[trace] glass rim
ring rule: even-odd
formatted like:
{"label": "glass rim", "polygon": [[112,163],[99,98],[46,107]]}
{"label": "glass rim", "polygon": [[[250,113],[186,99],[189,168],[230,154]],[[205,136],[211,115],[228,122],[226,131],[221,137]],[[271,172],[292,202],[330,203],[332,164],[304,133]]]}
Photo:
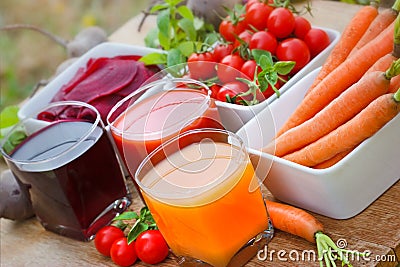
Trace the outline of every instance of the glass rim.
{"label": "glass rim", "polygon": [[[14,163],[21,165],[33,165],[47,163],[62,157],[77,147],[92,134],[99,124],[103,130],[104,129],[104,125],[101,119],[101,116],[98,110],[93,106],[85,102],[70,100],[66,101],[58,101],[49,103],[46,107],[37,110],[28,115],[12,127],[5,136],[0,144],[0,150],[2,155],[8,160]],[[95,112],[96,118],[94,122],[90,122],[92,125],[85,134],[80,137],[72,146],[54,156],[41,160],[34,161],[28,160],[19,160],[14,158],[4,151],[3,147],[13,132],[19,127],[24,124],[29,120],[35,120],[43,122],[47,122],[42,120],[35,118],[38,114],[46,110],[58,106],[80,106],[88,108]],[[48,122],[50,126],[52,122]]]}
{"label": "glass rim", "polygon": [[[226,136],[233,137],[237,141],[238,145],[234,145],[232,142],[228,142],[229,145],[238,147],[238,153],[240,152],[247,153],[244,143],[240,136],[235,133],[225,129],[211,128],[202,128],[198,129],[189,130],[179,134],[164,142],[151,152],[142,160],[140,164],[136,170],[133,178],[141,190],[142,190],[149,194],[153,198],[163,201],[171,198],[171,193],[159,193],[145,185],[139,179],[140,174],[146,165],[150,162],[152,158],[155,154],[160,152],[165,147],[172,144],[173,142],[177,142],[180,138],[190,135],[198,133],[216,133],[225,134]],[[225,180],[217,179],[206,185],[200,187],[205,187],[214,188]],[[184,199],[198,196],[199,194],[193,195],[188,195],[179,199]],[[244,155],[240,157],[240,161],[241,160],[245,159]],[[157,165],[158,163],[154,164]]]}
{"label": "glass rim", "polygon": [[[205,97],[201,104],[201,108],[196,110],[202,110],[204,106],[209,104],[211,100],[211,91],[209,87],[204,83],[194,79],[190,78],[184,78],[168,77],[167,81],[164,76],[162,79],[156,80],[149,83],[144,83],[141,87],[119,101],[114,105],[107,115],[106,121],[112,132],[121,136],[128,134],[129,136],[134,137],[141,137],[150,135],[154,135],[156,136],[163,132],[171,130],[175,126],[171,126],[165,129],[164,128],[158,131],[153,131],[149,133],[132,133],[128,132],[123,129],[121,130],[114,125],[117,120],[121,118],[124,120],[123,116],[126,116],[126,112],[136,101],[133,103],[127,102],[130,104],[127,108],[117,115],[113,121],[111,121],[111,118],[116,111],[131,98],[151,88],[159,85],[164,83],[168,81],[175,83],[180,82],[184,82],[197,85],[207,90],[207,94],[205,94]],[[191,121],[201,116],[200,112],[196,112],[184,117],[180,120],[186,122]],[[165,90],[165,92],[173,90],[177,90],[177,88],[175,87],[169,90]],[[190,88],[182,88],[182,90],[192,89]],[[124,122],[123,127],[124,129]]]}

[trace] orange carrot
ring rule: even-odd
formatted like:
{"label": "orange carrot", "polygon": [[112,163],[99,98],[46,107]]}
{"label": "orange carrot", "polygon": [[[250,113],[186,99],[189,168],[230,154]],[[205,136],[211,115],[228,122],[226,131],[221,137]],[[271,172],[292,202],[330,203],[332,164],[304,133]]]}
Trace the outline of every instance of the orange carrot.
{"label": "orange carrot", "polygon": [[323,232],[323,224],[318,221],[315,217],[308,213],[303,210],[296,208],[292,206],[272,201],[266,200],[266,206],[272,222],[273,226],[278,229],[283,231],[303,238],[310,242],[315,243],[315,233],[319,231]]}
{"label": "orange carrot", "polygon": [[364,6],[355,14],[351,20],[347,25],[343,31],[337,43],[324,63],[318,75],[311,86],[307,94],[330,73],[344,61],[357,43],[361,38],[366,31],[369,26],[379,13],[376,7],[369,5],[371,6]]}
{"label": "orange carrot", "polygon": [[369,68],[365,74],[367,74],[371,72],[379,71],[383,71],[389,68],[393,61],[397,59],[398,58],[394,56],[393,53],[390,53],[385,55],[379,59]]}
{"label": "orange carrot", "polygon": [[381,71],[371,72],[365,75],[336,98],[313,117],[299,125],[290,129],[285,132],[264,148],[262,150],[267,153],[275,147],[275,155],[281,157],[287,154],[302,148],[324,136],[352,118],[371,103],[375,99],[384,94],[388,93],[391,78],[400,74],[400,58],[396,61],[392,61],[393,64],[385,72]]}
{"label": "orange carrot", "polygon": [[278,132],[276,136],[279,136],[288,130],[304,122],[312,117],[340,94],[360,79],[369,68],[380,58],[384,55],[392,51],[394,23],[392,23],[387,29],[380,34],[372,41],[359,50],[350,58],[346,60],[335,69],[307,95]]}
{"label": "orange carrot", "polygon": [[354,147],[373,135],[400,112],[400,89],[394,94],[390,93],[380,96],[358,114],[350,120],[333,131],[307,146],[283,157],[285,159],[302,165],[311,167],[316,165],[331,158],[337,154]]}
{"label": "orange carrot", "polygon": [[[318,258],[320,261],[320,266],[323,266],[323,262],[325,262],[326,266],[336,266],[335,259],[342,261],[342,266],[351,266],[351,265],[348,259],[348,251],[342,248],[338,248],[337,246],[330,237],[323,233],[323,224],[312,215],[304,210],[285,204],[267,200],[265,200],[268,212],[273,225],[275,228],[303,238],[313,243],[316,243],[318,252]],[[356,252],[351,252],[359,256],[361,255]]]}
{"label": "orange carrot", "polygon": [[353,151],[353,148],[347,150],[337,154],[333,157],[321,163],[314,166],[312,167],[315,169],[325,169],[330,167],[334,165],[344,158],[346,156],[352,151]]}
{"label": "orange carrot", "polygon": [[393,8],[386,9],[379,13],[369,26],[365,33],[357,43],[348,56],[349,57],[350,57],[355,54],[354,53],[373,39],[382,31],[388,27],[396,18],[397,17],[400,3],[400,1],[397,0],[392,7]]}
{"label": "orange carrot", "polygon": [[391,93],[395,93],[400,87],[400,76],[397,76],[395,77],[391,80],[390,85],[389,92]]}

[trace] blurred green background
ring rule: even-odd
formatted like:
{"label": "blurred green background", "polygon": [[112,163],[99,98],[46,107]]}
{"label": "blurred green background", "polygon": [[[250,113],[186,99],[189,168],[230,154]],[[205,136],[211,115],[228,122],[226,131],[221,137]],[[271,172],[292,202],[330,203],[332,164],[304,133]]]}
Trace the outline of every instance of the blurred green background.
{"label": "blurred green background", "polygon": [[[28,0],[1,0],[0,5],[0,27],[13,24],[32,24],[66,40],[72,40],[79,31],[86,27],[96,25],[104,29],[109,35],[121,26],[131,18],[147,8],[152,0]],[[8,31],[0,31],[0,112],[7,105],[17,104],[31,94],[34,87],[39,81],[48,79],[53,75],[58,65],[68,58],[64,48],[40,33],[24,29]]]}

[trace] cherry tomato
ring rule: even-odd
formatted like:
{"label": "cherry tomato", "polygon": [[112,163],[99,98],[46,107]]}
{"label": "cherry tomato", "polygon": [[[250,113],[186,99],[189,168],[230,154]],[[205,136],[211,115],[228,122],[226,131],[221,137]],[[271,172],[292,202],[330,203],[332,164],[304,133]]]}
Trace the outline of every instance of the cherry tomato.
{"label": "cherry tomato", "polygon": [[124,237],[124,233],[123,232],[120,228],[113,226],[109,225],[111,226],[106,226],[100,229],[96,234],[94,241],[95,246],[98,252],[99,252],[103,255],[109,257],[110,255],[110,250],[112,245],[115,240]]}
{"label": "cherry tomato", "polygon": [[135,242],[135,246],[138,258],[145,263],[150,264],[156,264],[161,262],[167,257],[169,253],[169,249],[167,243],[162,235],[159,230],[148,230],[141,233],[137,238]]}
{"label": "cherry tomato", "polygon": [[306,34],[311,28],[311,23],[305,18],[301,16],[295,16],[295,25],[293,33],[295,36],[301,39],[303,39]]}
{"label": "cherry tomato", "polygon": [[256,69],[257,67],[258,74],[260,71],[261,73],[261,69],[260,67],[258,68],[255,60],[247,60],[242,66],[241,70],[242,74],[246,76],[249,80],[253,80]]}
{"label": "cherry tomato", "polygon": [[293,31],[295,26],[295,19],[293,14],[289,9],[281,7],[278,7],[271,11],[267,20],[267,25],[268,31],[269,31],[275,36],[278,38],[285,38],[289,36]]}
{"label": "cherry tomato", "polygon": [[211,98],[217,99],[216,98],[216,97],[221,87],[221,85],[217,84],[212,84],[214,85],[210,86],[211,94]]}
{"label": "cherry tomato", "polygon": [[233,23],[228,16],[227,18],[226,18],[220,23],[219,28],[219,32],[221,35],[226,41],[233,42],[237,39],[234,37],[238,35],[242,32],[247,28],[247,23],[244,18],[235,25]]}
{"label": "cherry tomato", "polygon": [[234,48],[232,44],[220,44],[216,45],[213,52],[214,58],[216,62],[220,62],[224,57],[232,53]]}
{"label": "cherry tomato", "polygon": [[194,53],[190,55],[187,61],[189,71],[190,75],[191,78],[201,80],[206,80],[215,76],[216,75],[215,64],[216,62],[212,53],[210,52],[205,52],[203,53]]}
{"label": "cherry tomato", "polygon": [[252,33],[248,32],[250,31],[245,30],[238,35],[238,39],[235,40],[233,47],[235,48],[239,47],[242,43],[243,42],[247,44],[249,43],[252,37]]}
{"label": "cherry tomato", "polygon": [[246,2],[245,11],[246,9],[246,13],[252,5],[256,3],[260,3],[260,1],[258,0],[249,0]]}
{"label": "cherry tomato", "polygon": [[255,2],[250,5],[247,9],[245,17],[246,17],[246,21],[249,26],[247,27],[250,27],[250,25],[258,30],[263,30],[268,27],[267,26],[267,21],[269,16],[273,10],[274,8],[266,4],[259,2]]}
{"label": "cherry tomato", "polygon": [[287,38],[278,44],[277,48],[276,53],[278,60],[283,61],[292,61],[297,62],[291,72],[293,74],[297,72],[305,66],[310,60],[310,52],[308,47],[305,42],[298,38]]}
{"label": "cherry tomato", "polygon": [[274,56],[276,49],[278,43],[276,37],[271,33],[267,31],[260,31],[255,33],[254,33],[250,40],[249,44],[249,48],[252,49],[260,49],[265,50],[271,52]]}
{"label": "cherry tomato", "polygon": [[224,20],[220,23],[219,28],[219,32],[221,35],[226,41],[233,42],[235,41],[235,33],[234,35],[235,28],[231,21],[227,20]]}
{"label": "cherry tomato", "polygon": [[[242,82],[238,81],[233,81],[224,84],[219,91],[216,99],[223,102],[228,102],[227,100],[227,96],[232,99],[232,98],[236,96],[237,94],[246,92],[248,89],[247,85]],[[237,97],[235,102],[236,104],[240,104],[240,100],[243,98]]]}
{"label": "cherry tomato", "polygon": [[322,51],[330,44],[330,40],[328,35],[324,30],[316,28],[311,28],[304,37],[304,41],[310,49],[310,53],[312,58],[319,54]]}
{"label": "cherry tomato", "polygon": [[125,237],[115,240],[114,242],[111,247],[111,248],[110,252],[112,261],[116,264],[120,266],[129,266],[135,263],[137,259],[137,256],[135,248],[135,242],[132,242],[128,245],[126,236]]}
{"label": "cherry tomato", "polygon": [[[274,94],[275,92],[272,88],[272,87],[270,84],[267,89],[263,92],[262,93],[265,98],[267,98]],[[274,85],[276,89],[279,89],[282,85],[282,83],[278,81],[274,84],[276,85]]]}
{"label": "cherry tomato", "polygon": [[241,76],[240,70],[245,61],[238,55],[234,54],[230,54],[232,55],[225,56],[218,65],[217,68],[217,74],[219,79],[222,83],[226,83],[232,81],[236,81],[236,78]]}

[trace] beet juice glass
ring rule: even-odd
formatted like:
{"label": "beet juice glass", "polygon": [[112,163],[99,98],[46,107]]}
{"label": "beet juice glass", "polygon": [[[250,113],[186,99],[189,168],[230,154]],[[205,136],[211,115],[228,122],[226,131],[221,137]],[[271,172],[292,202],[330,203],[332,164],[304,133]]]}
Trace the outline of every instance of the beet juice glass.
{"label": "beet juice glass", "polygon": [[[110,223],[114,217],[125,210],[130,203],[124,177],[111,142],[112,140],[107,133],[97,110],[91,105],[75,101],[64,101],[50,104],[47,108],[19,122],[5,137],[1,147],[1,151],[7,163],[19,182],[29,187],[29,195],[37,218],[46,229],[59,234],[80,240],[90,240],[100,228]],[[23,140],[22,142],[16,145],[16,140]]]}
{"label": "beet juice glass", "polygon": [[223,128],[219,116],[218,111],[213,99],[210,96],[211,92],[206,85],[196,80],[184,78],[174,78],[166,76],[159,79],[153,78],[136,91],[118,103],[113,108],[108,115],[107,119],[111,132],[122,158],[125,163],[131,177],[133,178],[136,170],[143,159],[161,144],[166,141],[182,132],[193,129],[206,128]]}

